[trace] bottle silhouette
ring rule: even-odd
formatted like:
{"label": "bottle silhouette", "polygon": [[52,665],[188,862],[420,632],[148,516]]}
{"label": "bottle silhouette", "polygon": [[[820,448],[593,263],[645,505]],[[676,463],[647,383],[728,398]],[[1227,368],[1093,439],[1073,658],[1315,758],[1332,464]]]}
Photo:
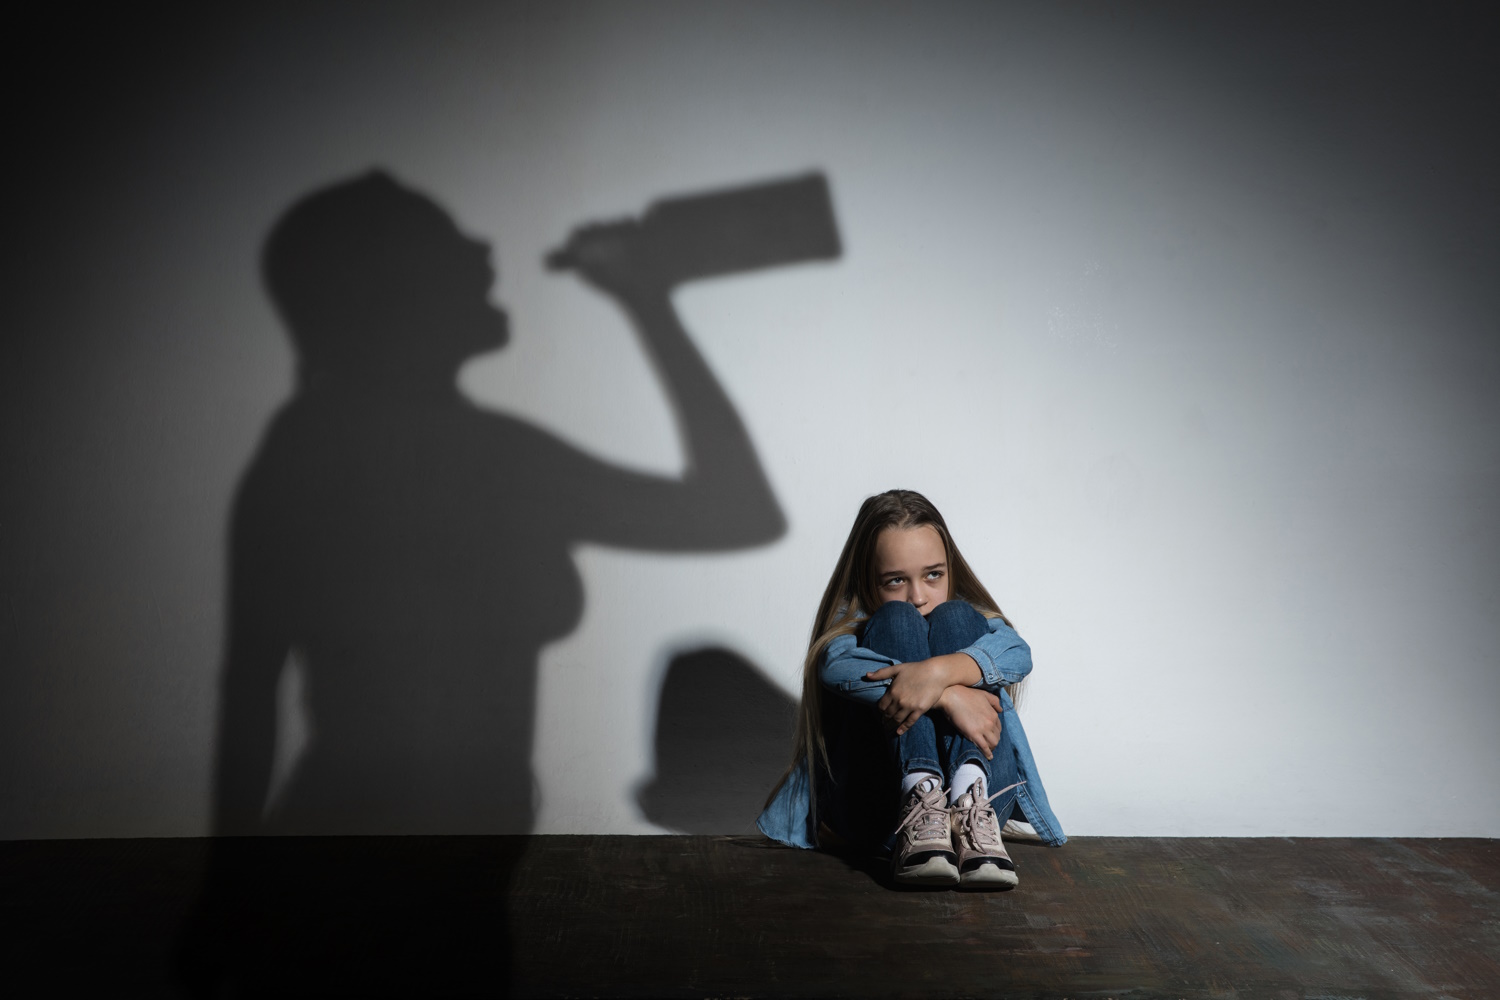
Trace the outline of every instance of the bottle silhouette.
{"label": "bottle silhouette", "polygon": [[[814,260],[828,260],[840,257],[841,247],[827,181],[820,172],[802,176],[697,195],[664,199],[651,203],[636,225],[638,245],[653,258],[658,271],[674,283]],[[575,251],[590,236],[586,230],[575,235],[564,248],[548,254],[546,264],[553,270],[571,269],[576,263]]]}

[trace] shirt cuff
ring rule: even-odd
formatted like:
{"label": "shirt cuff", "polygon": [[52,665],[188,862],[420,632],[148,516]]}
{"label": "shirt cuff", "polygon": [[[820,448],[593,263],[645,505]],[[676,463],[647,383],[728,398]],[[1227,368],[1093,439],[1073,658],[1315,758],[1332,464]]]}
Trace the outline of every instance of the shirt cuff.
{"label": "shirt cuff", "polygon": [[999,671],[992,658],[982,649],[978,646],[974,645],[960,651],[971,657],[979,668],[982,675],[982,684],[976,686],[998,687],[1004,684]]}

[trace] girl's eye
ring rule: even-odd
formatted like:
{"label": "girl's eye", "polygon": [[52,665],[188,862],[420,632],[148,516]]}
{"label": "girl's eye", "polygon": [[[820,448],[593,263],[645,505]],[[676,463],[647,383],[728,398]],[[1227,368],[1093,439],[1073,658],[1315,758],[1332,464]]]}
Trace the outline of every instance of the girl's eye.
{"label": "girl's eye", "polygon": [[893,577],[886,580],[883,585],[886,587],[890,587],[905,581],[903,577]]}
{"label": "girl's eye", "polygon": [[943,573],[939,570],[934,570],[927,574],[928,579],[937,579],[942,577]]}

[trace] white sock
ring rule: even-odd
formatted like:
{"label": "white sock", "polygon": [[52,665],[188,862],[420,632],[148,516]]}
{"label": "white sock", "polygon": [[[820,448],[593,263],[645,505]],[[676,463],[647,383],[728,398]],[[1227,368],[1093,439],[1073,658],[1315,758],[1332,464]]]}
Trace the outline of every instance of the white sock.
{"label": "white sock", "polygon": [[983,798],[986,792],[985,779],[985,774],[980,765],[974,762],[968,762],[961,765],[955,773],[949,792],[949,804],[953,806],[977,781],[977,786],[974,790],[977,797]]}
{"label": "white sock", "polygon": [[934,782],[933,786],[924,787],[923,791],[930,791],[932,787],[940,787],[941,780],[939,775],[930,772],[920,771],[914,771],[904,775],[902,782],[902,794],[903,798],[910,794],[913,789],[930,778]]}

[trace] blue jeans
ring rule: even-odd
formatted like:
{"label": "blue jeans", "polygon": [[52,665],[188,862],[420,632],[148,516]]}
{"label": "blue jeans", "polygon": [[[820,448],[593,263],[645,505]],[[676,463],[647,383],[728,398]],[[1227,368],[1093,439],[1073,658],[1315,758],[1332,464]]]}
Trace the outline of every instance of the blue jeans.
{"label": "blue jeans", "polygon": [[[950,787],[954,773],[963,763],[974,762],[985,772],[988,788],[1001,788],[1018,781],[1015,753],[1004,730],[991,762],[974,743],[962,736],[940,710],[925,714],[902,736],[891,735],[878,714],[865,705],[825,697],[823,719],[831,773],[819,786],[819,819],[836,834],[855,845],[890,850],[898,817],[900,777],[917,769],[939,774]],[[867,620],[858,644],[901,662],[913,662],[964,650],[987,631],[985,617],[964,601],[947,601],[924,617],[912,604],[893,600],[882,605]],[[1011,814],[1016,794],[1012,788],[992,803],[1002,822]]]}

